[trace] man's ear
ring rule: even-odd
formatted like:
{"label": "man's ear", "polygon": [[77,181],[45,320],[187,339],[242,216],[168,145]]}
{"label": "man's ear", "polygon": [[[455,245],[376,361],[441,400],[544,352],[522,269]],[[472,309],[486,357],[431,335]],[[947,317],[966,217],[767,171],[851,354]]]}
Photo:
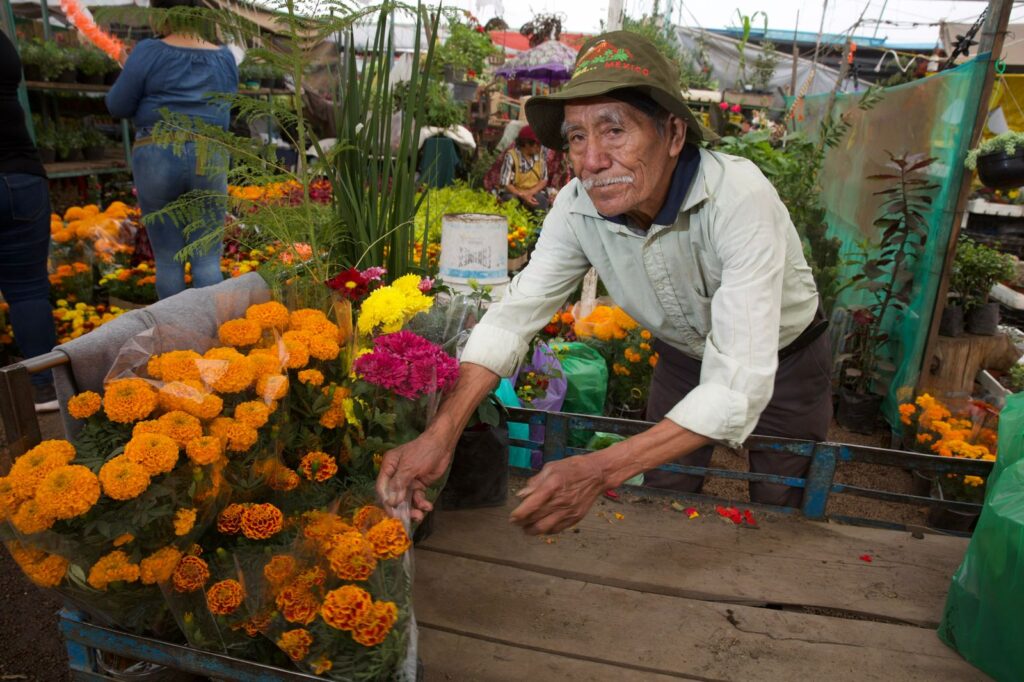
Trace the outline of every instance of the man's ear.
{"label": "man's ear", "polygon": [[674,115],[670,114],[668,121],[668,132],[669,152],[672,157],[678,156],[681,152],[685,141],[687,129],[687,125],[684,120]]}

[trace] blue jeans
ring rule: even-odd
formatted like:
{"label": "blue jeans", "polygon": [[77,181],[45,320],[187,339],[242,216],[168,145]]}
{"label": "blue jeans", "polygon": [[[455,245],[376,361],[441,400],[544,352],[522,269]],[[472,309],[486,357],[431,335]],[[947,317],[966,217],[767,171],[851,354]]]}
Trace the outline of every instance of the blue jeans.
{"label": "blue jeans", "polygon": [[[184,262],[176,260],[176,255],[186,246],[213,232],[223,229],[226,212],[227,181],[225,172],[206,168],[197,163],[195,143],[187,143],[179,156],[171,148],[151,144],[137,145],[132,154],[133,174],[140,207],[154,254],[156,265],[156,288],[159,299],[166,298],[185,290],[185,273]],[[222,281],[220,262],[223,241],[219,240],[206,251],[189,256],[193,286],[198,288],[212,285]],[[188,223],[178,223],[167,214],[146,218],[194,189],[214,193],[198,200],[190,210],[190,215],[198,211],[197,217],[201,217],[201,226],[185,234]]]}
{"label": "blue jeans", "polygon": [[[9,306],[9,314],[15,337],[22,355],[27,358],[47,353],[56,345],[56,340],[52,309],[49,302],[49,284],[47,263],[50,241],[50,202],[47,179],[39,176],[26,174],[0,174],[0,292]],[[52,382],[52,374],[47,371],[32,375],[32,383],[42,386]]]}

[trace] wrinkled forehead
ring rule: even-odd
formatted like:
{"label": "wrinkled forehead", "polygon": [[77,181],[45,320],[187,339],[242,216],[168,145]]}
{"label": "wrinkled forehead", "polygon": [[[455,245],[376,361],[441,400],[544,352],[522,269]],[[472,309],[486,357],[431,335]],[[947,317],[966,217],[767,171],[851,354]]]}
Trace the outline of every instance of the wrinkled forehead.
{"label": "wrinkled forehead", "polygon": [[605,97],[571,100],[565,104],[562,130],[563,134],[573,129],[610,123],[621,125],[627,122],[640,122],[643,117],[642,112],[630,105],[621,101]]}

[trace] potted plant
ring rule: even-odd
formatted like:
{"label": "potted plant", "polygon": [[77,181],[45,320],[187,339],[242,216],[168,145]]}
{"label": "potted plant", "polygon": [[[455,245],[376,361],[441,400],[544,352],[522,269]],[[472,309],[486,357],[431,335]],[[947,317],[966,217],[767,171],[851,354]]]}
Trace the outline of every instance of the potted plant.
{"label": "potted plant", "polygon": [[977,170],[979,179],[986,186],[997,189],[1011,189],[1024,185],[1024,133],[1009,131],[988,139],[969,152],[965,160],[965,166],[971,170]]}
{"label": "potted plant", "polygon": [[41,66],[43,59],[43,48],[41,42],[37,40],[30,40],[32,41],[22,42],[19,47],[19,53],[23,68],[24,79],[28,82],[39,81],[43,81]]}
{"label": "potted plant", "polygon": [[262,65],[257,63],[247,57],[238,67],[239,75],[239,83],[250,89],[254,89],[259,88],[262,69]]}
{"label": "potted plant", "polygon": [[888,361],[886,353],[890,338],[886,326],[889,316],[908,307],[914,276],[914,255],[924,248],[927,237],[927,225],[923,215],[931,206],[931,194],[938,186],[921,177],[935,159],[921,155],[891,155],[886,165],[895,172],[872,175],[869,179],[892,181],[891,186],[874,193],[883,198],[874,226],[880,230],[876,255],[867,254],[860,273],[851,278],[852,286],[866,293],[867,305],[849,307],[855,324],[847,336],[844,352],[836,358],[840,368],[839,402],[836,417],[842,427],[861,433],[872,433],[888,381],[896,367]]}
{"label": "potted plant", "polygon": [[107,73],[117,65],[105,53],[98,49],[91,47],[81,47],[76,50],[77,58],[77,69],[80,83],[99,85],[103,84]]}
{"label": "potted plant", "polygon": [[59,161],[81,161],[83,158],[82,150],[83,146],[83,138],[81,130],[74,126],[65,126],[56,130],[56,145],[57,156]]}
{"label": "potted plant", "polygon": [[988,301],[989,292],[994,284],[1002,280],[1012,279],[1017,272],[1012,257],[986,245],[978,243],[963,235],[958,243],[949,286],[958,296],[964,311],[967,331],[974,334],[992,335],[996,333],[999,320],[999,303]]}
{"label": "potted plant", "polygon": [[45,125],[41,125],[37,123],[35,126],[36,138],[36,142],[41,162],[45,164],[56,162],[57,134],[53,126]]}
{"label": "potted plant", "polygon": [[454,9],[446,12],[449,24],[448,37],[443,45],[439,47],[435,63],[438,75],[453,84],[453,96],[456,102],[472,101],[475,97],[478,85],[475,79],[485,71],[488,57],[499,52],[484,29],[471,14],[463,10]]}
{"label": "potted plant", "polygon": [[87,126],[81,131],[82,143],[82,149],[85,159],[91,161],[102,160],[106,152],[106,147],[109,141],[105,135],[93,126]]}
{"label": "potted plant", "polygon": [[66,77],[68,71],[71,70],[71,78],[73,82],[73,69],[71,69],[71,60],[64,50],[54,42],[48,41],[42,42],[38,42],[39,49],[37,59],[40,78],[44,81],[56,81]]}

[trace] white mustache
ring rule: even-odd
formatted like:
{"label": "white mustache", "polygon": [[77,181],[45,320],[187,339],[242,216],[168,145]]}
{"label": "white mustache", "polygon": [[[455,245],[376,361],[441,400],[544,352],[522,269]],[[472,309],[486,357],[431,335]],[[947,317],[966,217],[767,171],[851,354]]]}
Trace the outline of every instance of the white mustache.
{"label": "white mustache", "polygon": [[617,176],[619,177],[599,178],[592,178],[583,180],[582,184],[585,190],[589,190],[595,187],[601,187],[619,184],[632,184],[635,179],[631,176]]}

